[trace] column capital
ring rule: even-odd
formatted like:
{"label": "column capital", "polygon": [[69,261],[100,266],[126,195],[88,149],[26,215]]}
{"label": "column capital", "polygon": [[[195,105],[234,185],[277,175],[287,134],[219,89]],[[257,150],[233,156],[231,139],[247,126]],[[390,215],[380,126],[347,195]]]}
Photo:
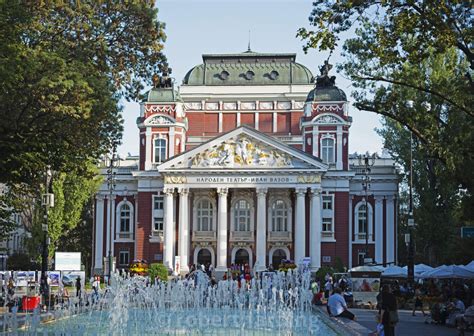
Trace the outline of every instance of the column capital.
{"label": "column capital", "polygon": [[174,188],[170,187],[167,187],[163,188],[163,193],[168,196],[172,196],[174,193]]}
{"label": "column capital", "polygon": [[378,203],[382,203],[385,197],[380,195],[381,196],[374,196],[375,202]]}
{"label": "column capital", "polygon": [[96,198],[97,201],[103,201],[105,199],[105,195],[100,194],[96,194],[95,198]]}
{"label": "column capital", "polygon": [[256,191],[258,197],[266,197],[267,191],[268,193],[268,188],[257,188]]}
{"label": "column capital", "polygon": [[217,192],[220,197],[223,197],[227,196],[228,192],[228,188],[217,188]]}
{"label": "column capital", "polygon": [[189,192],[189,188],[185,187],[179,187],[178,189],[178,193],[182,196],[188,196]]}
{"label": "column capital", "polygon": [[316,197],[321,195],[322,191],[320,188],[310,188],[310,192],[312,197]]}
{"label": "column capital", "polygon": [[304,196],[306,193],[307,189],[305,188],[295,188],[295,194],[299,197],[304,197]]}

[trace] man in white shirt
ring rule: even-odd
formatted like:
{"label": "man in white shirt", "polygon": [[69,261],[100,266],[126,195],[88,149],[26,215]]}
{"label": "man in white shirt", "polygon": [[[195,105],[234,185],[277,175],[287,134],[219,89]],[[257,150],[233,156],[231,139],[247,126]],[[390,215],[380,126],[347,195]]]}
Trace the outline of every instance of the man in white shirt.
{"label": "man in white shirt", "polygon": [[333,294],[329,297],[327,309],[329,314],[336,317],[342,317],[347,318],[353,320],[355,320],[355,315],[349,311],[347,309],[347,305],[345,300],[343,296],[342,297],[342,292],[340,288],[335,288]]}

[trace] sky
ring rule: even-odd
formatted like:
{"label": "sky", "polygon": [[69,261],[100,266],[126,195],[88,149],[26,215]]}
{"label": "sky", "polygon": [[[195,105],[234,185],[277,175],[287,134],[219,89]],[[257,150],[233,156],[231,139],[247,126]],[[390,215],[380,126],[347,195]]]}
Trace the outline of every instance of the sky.
{"label": "sky", "polygon": [[[322,65],[329,54],[311,50],[305,55],[302,49],[304,43],[295,36],[299,27],[309,27],[308,18],[312,8],[311,1],[305,0],[157,0],[158,20],[166,23],[166,31],[165,53],[177,84],[181,84],[183,77],[193,66],[202,63],[202,54],[215,53],[233,53],[247,51],[250,30],[251,50],[268,53],[274,52],[297,53],[296,61],[308,67],[315,75],[319,73],[318,66]],[[349,114],[354,118],[350,129],[349,148],[350,153],[381,152],[382,138],[375,133],[375,128],[381,128],[380,117],[370,112],[360,111],[353,107],[350,95],[353,89],[349,80],[336,73],[333,67],[333,73],[336,77],[336,85],[345,91],[351,103]],[[137,155],[139,146],[136,119],[139,115],[139,103],[124,103],[124,136],[118,153],[124,157],[129,153]],[[335,65],[343,61],[338,49],[331,56],[330,63]]]}

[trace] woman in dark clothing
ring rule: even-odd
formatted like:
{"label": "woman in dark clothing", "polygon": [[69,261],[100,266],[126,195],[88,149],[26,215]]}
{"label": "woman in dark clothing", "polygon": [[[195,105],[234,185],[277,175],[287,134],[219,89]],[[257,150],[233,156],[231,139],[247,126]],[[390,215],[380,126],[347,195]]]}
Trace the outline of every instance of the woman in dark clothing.
{"label": "woman in dark clothing", "polygon": [[395,336],[395,326],[398,321],[398,314],[396,297],[392,294],[388,285],[384,285],[382,289],[381,298],[381,309],[382,323],[384,327],[384,336]]}

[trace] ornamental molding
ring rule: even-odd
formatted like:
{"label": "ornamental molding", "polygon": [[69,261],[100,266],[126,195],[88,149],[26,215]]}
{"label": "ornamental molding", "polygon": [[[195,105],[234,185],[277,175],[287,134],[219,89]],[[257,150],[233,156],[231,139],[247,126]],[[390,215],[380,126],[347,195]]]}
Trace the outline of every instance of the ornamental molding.
{"label": "ornamental molding", "polygon": [[260,102],[259,107],[260,109],[265,110],[272,110],[273,108],[273,102]]}
{"label": "ornamental molding", "polygon": [[304,108],[304,104],[306,103],[303,102],[294,102],[294,109],[302,109]]}
{"label": "ornamental molding", "polygon": [[166,113],[175,112],[176,110],[176,105],[152,105],[146,104],[145,107],[145,111],[149,113]]}
{"label": "ornamental molding", "polygon": [[291,102],[277,102],[277,109],[282,110],[287,110],[291,109]]}
{"label": "ornamental molding", "polygon": [[328,112],[333,112],[331,113],[338,112],[343,112],[344,109],[338,105],[334,104],[335,105],[323,105],[319,103],[315,103],[314,105],[313,103],[313,110],[314,110],[321,113]]}
{"label": "ornamental molding", "polygon": [[223,104],[223,109],[226,110],[237,110],[237,103],[235,102],[226,102],[224,103]]}
{"label": "ornamental molding", "polygon": [[335,115],[325,114],[324,114],[316,116],[313,120],[314,125],[315,124],[322,125],[330,125],[341,124],[345,123],[345,121],[339,117]]}
{"label": "ornamental molding", "polygon": [[314,175],[299,175],[297,178],[297,183],[321,183],[321,175],[316,175],[316,174]]}
{"label": "ornamental molding", "polygon": [[202,103],[200,102],[191,102],[189,103],[185,103],[185,107],[186,109],[195,110],[201,110],[202,108]]}
{"label": "ornamental molding", "polygon": [[219,108],[219,103],[215,102],[209,102],[211,103],[206,103],[206,109],[209,110],[218,110]]}
{"label": "ornamental molding", "polygon": [[176,124],[175,120],[172,118],[168,116],[162,115],[154,115],[145,120],[144,125],[147,126],[155,126],[168,125],[172,125]]}
{"label": "ornamental molding", "polygon": [[239,167],[289,167],[293,167],[292,159],[289,155],[269,146],[258,143],[246,136],[241,134],[234,139],[230,139],[226,140],[220,144],[197,154],[192,159],[191,167],[201,168],[216,167],[226,168]]}
{"label": "ornamental molding", "polygon": [[183,184],[187,182],[186,177],[184,176],[165,176],[164,179],[164,183],[167,184]]}
{"label": "ornamental molding", "polygon": [[243,110],[255,110],[256,108],[256,102],[241,102],[240,107]]}

